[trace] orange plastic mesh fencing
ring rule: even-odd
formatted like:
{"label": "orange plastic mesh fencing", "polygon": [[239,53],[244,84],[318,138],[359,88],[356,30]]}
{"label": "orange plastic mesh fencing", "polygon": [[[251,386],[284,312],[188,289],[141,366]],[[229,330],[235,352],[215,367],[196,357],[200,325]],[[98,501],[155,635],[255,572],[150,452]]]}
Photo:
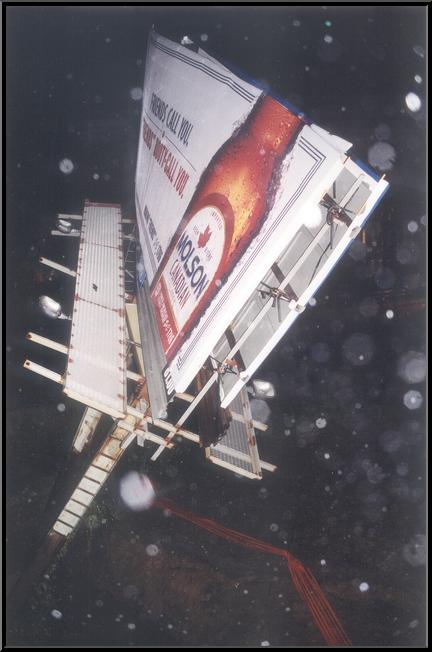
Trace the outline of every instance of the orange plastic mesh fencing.
{"label": "orange plastic mesh fencing", "polygon": [[315,623],[328,645],[335,646],[350,646],[351,642],[346,633],[336,614],[323,593],[312,573],[297,559],[286,550],[278,548],[247,535],[225,527],[211,519],[200,516],[186,509],[179,507],[166,498],[160,498],[153,503],[159,508],[168,510],[177,516],[229,541],[254,550],[283,557],[287,560],[288,567],[295,587],[300,596],[309,610]]}

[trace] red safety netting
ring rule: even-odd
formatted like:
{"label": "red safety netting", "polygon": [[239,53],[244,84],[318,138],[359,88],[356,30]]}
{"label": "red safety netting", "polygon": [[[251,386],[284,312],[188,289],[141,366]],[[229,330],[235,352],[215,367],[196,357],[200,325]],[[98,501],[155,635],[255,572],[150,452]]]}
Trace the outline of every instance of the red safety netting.
{"label": "red safety netting", "polygon": [[335,612],[324,595],[312,573],[298,560],[287,551],[276,547],[244,534],[225,527],[211,519],[200,516],[186,509],[179,507],[166,498],[160,498],[153,503],[159,508],[168,510],[177,516],[229,541],[257,551],[280,556],[285,558],[295,587],[300,596],[310,611],[314,621],[329,646],[350,646],[351,642],[344,630]]}

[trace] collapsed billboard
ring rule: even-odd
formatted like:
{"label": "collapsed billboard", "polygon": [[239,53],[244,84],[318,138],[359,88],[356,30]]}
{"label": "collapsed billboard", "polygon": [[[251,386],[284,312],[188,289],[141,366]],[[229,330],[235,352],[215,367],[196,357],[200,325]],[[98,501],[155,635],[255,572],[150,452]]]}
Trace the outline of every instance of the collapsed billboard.
{"label": "collapsed billboard", "polygon": [[166,377],[177,392],[184,392],[245,303],[304,224],[308,211],[317,205],[346,165],[350,143],[306,122],[304,117],[259,88],[241,79],[201,50],[193,52],[152,32],[149,37],[136,177],[136,206],[143,259],[160,338],[167,362]]}

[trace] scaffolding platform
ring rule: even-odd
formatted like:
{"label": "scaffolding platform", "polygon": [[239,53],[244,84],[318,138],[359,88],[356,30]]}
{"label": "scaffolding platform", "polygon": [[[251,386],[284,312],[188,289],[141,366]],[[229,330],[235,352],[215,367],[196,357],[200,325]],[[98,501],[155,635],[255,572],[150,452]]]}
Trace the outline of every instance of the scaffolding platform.
{"label": "scaffolding platform", "polygon": [[123,418],[127,412],[125,343],[126,337],[124,276],[121,209],[118,205],[91,203],[86,201],[83,212],[76,278],[76,289],[72,317],[72,324],[64,391],[67,395],[115,418]]}

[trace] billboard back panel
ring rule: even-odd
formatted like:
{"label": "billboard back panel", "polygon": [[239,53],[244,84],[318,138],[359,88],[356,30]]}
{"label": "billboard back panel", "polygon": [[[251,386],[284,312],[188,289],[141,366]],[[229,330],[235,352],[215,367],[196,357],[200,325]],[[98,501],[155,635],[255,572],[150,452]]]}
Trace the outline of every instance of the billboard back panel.
{"label": "billboard back panel", "polygon": [[196,54],[153,33],[149,40],[136,180],[136,201],[141,243],[153,307],[167,364],[166,375],[177,392],[185,391],[226,330],[280,255],[301,232],[308,210],[315,208],[344,168],[350,143],[314,125],[306,125],[301,117],[258,88],[242,80],[201,50]]}

